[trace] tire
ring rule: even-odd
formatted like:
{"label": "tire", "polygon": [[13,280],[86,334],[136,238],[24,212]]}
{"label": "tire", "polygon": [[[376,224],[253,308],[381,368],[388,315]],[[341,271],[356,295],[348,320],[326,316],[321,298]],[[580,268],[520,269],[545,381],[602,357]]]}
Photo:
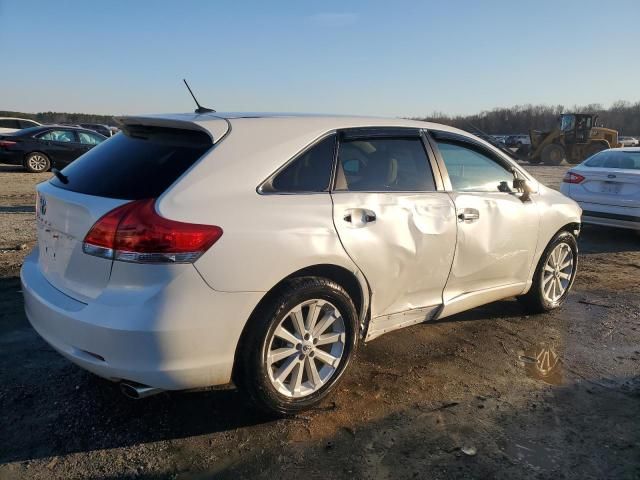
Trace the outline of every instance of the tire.
{"label": "tire", "polygon": [[[318,277],[302,277],[287,281],[250,319],[240,343],[234,375],[234,379],[239,388],[247,393],[260,409],[278,416],[287,416],[317,406],[338,384],[357,348],[358,330],[358,316],[352,300],[341,286],[330,280]],[[306,330],[311,307],[320,308],[315,325],[316,331],[310,328],[305,337],[299,330]],[[305,323],[296,329],[295,312],[298,308]],[[323,322],[331,316],[332,311],[334,320],[322,330]],[[336,338],[336,342],[320,345],[316,341],[325,341],[329,338]],[[326,362],[332,358],[332,365]]]}
{"label": "tire", "polygon": [[[553,238],[544,251],[539,261],[532,280],[532,285],[529,291],[524,295],[517,297],[527,310],[533,313],[544,313],[558,308],[563,305],[573,284],[577,270],[578,262],[578,251],[576,237],[569,232],[561,231]],[[562,278],[544,268],[550,263],[554,263],[555,257],[551,257],[557,253],[570,252],[571,256],[571,268],[559,269],[559,273],[568,275],[568,279]],[[545,290],[555,288],[553,295],[548,294]],[[557,283],[555,287],[551,286],[554,281],[560,283],[561,291]],[[565,258],[560,266],[570,260]],[[553,268],[550,264],[548,268]]]}
{"label": "tire", "polygon": [[564,148],[558,144],[550,144],[545,146],[542,150],[540,157],[542,162],[547,165],[560,165],[565,158],[566,157]]}
{"label": "tire", "polygon": [[45,154],[41,152],[30,152],[25,158],[24,162],[24,166],[25,170],[31,173],[38,173],[47,172],[51,167],[51,163],[49,157]]}

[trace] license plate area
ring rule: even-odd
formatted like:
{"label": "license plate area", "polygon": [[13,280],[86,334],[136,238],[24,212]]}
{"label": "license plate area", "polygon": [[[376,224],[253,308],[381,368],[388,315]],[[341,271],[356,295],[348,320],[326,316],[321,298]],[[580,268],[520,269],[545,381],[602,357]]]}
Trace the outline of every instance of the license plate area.
{"label": "license plate area", "polygon": [[601,193],[608,194],[619,194],[621,190],[621,184],[617,182],[612,182],[604,181],[601,185]]}
{"label": "license plate area", "polygon": [[38,235],[40,263],[43,272],[48,273],[52,273],[63,274],[69,262],[75,240],[70,236],[53,228],[44,222],[39,222]]}

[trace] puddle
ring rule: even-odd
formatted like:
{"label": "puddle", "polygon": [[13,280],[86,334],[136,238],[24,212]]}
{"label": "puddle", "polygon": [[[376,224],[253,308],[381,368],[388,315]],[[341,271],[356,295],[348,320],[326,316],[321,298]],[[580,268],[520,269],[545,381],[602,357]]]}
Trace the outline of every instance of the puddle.
{"label": "puddle", "polygon": [[562,384],[563,380],[560,357],[551,347],[538,345],[525,351],[523,355],[520,355],[519,359],[524,366],[526,374],[530,377],[544,382],[551,385],[558,385]]}

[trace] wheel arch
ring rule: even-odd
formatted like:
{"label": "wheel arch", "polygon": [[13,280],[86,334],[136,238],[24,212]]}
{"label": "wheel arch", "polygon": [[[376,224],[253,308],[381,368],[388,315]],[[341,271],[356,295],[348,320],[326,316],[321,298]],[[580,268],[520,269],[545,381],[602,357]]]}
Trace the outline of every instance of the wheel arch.
{"label": "wheel arch", "polygon": [[246,322],[239,339],[234,356],[232,378],[235,378],[238,369],[237,365],[240,357],[239,352],[242,350],[247,331],[254,322],[252,320],[273,297],[281,293],[287,281],[296,278],[313,276],[326,278],[335,282],[343,288],[353,301],[360,323],[360,339],[365,338],[370,318],[370,290],[366,280],[360,271],[353,272],[344,267],[333,264],[316,264],[296,270],[283,278],[267,292],[263,296],[253,310]]}
{"label": "wheel arch", "polygon": [[576,221],[572,221],[566,223],[560,227],[544,240],[547,240],[537,248],[537,251],[530,268],[529,275],[526,286],[521,295],[526,294],[532,286],[535,272],[542,256],[546,249],[556,236],[562,232],[567,232],[573,234],[577,238],[579,235],[581,227],[581,223]]}

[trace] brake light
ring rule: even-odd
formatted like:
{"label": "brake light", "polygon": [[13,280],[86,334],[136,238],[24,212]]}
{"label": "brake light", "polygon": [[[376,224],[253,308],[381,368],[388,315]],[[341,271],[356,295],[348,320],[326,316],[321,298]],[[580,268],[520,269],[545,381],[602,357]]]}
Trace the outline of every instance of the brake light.
{"label": "brake light", "polygon": [[563,178],[563,182],[566,183],[574,184],[578,184],[585,180],[585,177],[581,175],[571,171],[567,171]]}
{"label": "brake light", "polygon": [[155,209],[155,199],[145,199],[131,202],[116,208],[99,219],[88,232],[83,243],[83,251],[88,254],[104,258],[130,262],[147,263],[190,263],[196,260],[222,236],[223,230],[217,226],[186,223],[167,219],[159,215]]}
{"label": "brake light", "polygon": [[0,147],[5,148],[11,147],[12,146],[16,144],[18,142],[5,140],[0,140]]}

